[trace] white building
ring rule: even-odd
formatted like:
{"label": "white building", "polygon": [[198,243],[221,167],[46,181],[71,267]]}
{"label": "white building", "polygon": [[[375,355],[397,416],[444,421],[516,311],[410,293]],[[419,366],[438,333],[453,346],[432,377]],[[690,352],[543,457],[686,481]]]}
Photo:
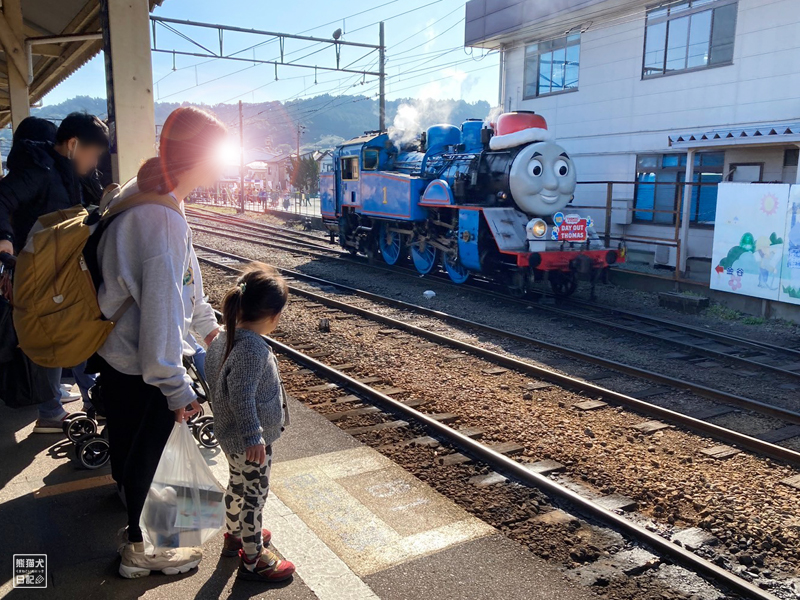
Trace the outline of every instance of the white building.
{"label": "white building", "polygon": [[[584,182],[615,182],[612,193],[615,200],[627,199],[632,210],[625,213],[622,202],[615,202],[613,233],[631,238],[679,239],[689,252],[676,252],[677,244],[660,246],[655,260],[674,265],[677,257],[683,267],[688,254],[697,267],[710,257],[716,201],[716,183],[723,180],[796,182],[800,139],[800,0],[470,0],[466,6],[465,45],[502,51],[499,101],[505,110],[532,110],[544,116],[559,141],[576,161],[579,181],[575,205],[605,206],[608,186]],[[692,203],[682,208],[685,180],[702,183],[692,187]],[[681,232],[676,233],[676,214],[687,217]]]}

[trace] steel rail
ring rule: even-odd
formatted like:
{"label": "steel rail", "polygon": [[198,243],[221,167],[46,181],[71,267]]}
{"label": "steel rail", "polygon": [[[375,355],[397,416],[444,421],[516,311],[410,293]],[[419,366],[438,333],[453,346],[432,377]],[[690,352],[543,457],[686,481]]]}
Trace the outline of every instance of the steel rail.
{"label": "steel rail", "polygon": [[[521,334],[492,326],[423,306],[384,296],[361,289],[334,282],[286,268],[278,268],[282,273],[296,279],[337,288],[348,293],[379,303],[422,314],[460,326],[466,327],[534,346],[625,374],[685,390],[717,402],[730,404],[756,412],[778,418],[791,423],[800,424],[800,413],[741,396],[665,375],[592,354],[540,340]],[[222,251],[202,246],[196,245],[197,249],[218,254],[244,262],[249,259]]]}
{"label": "steel rail", "polygon": [[220,220],[225,219],[227,223],[234,224],[255,231],[271,230],[276,230],[317,241],[324,241],[323,238],[301,231],[295,231],[288,228],[270,224],[253,221],[232,215],[217,213],[209,209],[196,206],[197,205],[187,205],[186,210],[187,214],[192,213],[197,218],[205,218],[211,220]]}
{"label": "steel rail", "polygon": [[[774,371],[793,378],[800,378],[800,372],[793,371],[747,358],[717,350],[706,349],[692,343],[666,338],[656,332],[647,332],[628,325],[610,322],[602,317],[580,314],[566,308],[541,305],[468,284],[466,288],[508,301],[573,318],[577,318],[603,326],[621,330],[689,348],[694,352],[711,357],[728,359],[755,367]],[[672,331],[681,332],[720,342],[758,350],[800,356],[800,350],[781,346],[713,330],[709,330],[688,324],[675,322],[657,317],[604,305],[599,305],[575,299],[563,299],[564,303],[586,308],[595,312],[607,311],[611,313],[659,326]],[[374,264],[369,267],[415,276],[419,275],[401,267],[389,268]],[[266,224],[260,226],[236,225],[255,233],[267,227],[271,231],[276,227]],[[352,260],[347,254],[341,253],[340,258],[346,260]],[[321,245],[316,246],[322,251],[330,250]],[[441,283],[454,285],[444,279]],[[543,295],[554,296],[542,290]],[[204,216],[197,218],[209,218]]]}
{"label": "steel rail", "polygon": [[[800,467],[800,453],[738,432],[733,431],[675,411],[655,405],[627,395],[502,354],[428,330],[406,322],[290,285],[291,292],[319,303],[403,330],[433,341],[451,347],[514,370],[556,383],[562,387],[592,394],[619,405],[627,406],[638,412],[683,426],[692,430],[763,455],[795,465]],[[218,268],[240,273],[239,268],[198,256],[200,260]],[[290,270],[278,269],[288,276],[294,277],[296,273]],[[336,286],[337,284],[318,279],[317,281]],[[236,257],[241,263],[249,260]],[[232,258],[236,255],[227,255]]]}
{"label": "steel rail", "polygon": [[[563,304],[583,307],[596,312],[607,311],[621,316],[634,318],[677,331],[682,331],[726,343],[741,345],[757,349],[762,349],[796,355],[800,357],[800,349],[781,346],[767,342],[709,329],[685,323],[676,322],[663,318],[618,308],[606,305],[599,305],[583,300],[568,298],[563,300]],[[548,296],[552,294],[545,292]]]}
{"label": "steel rail", "polygon": [[[249,242],[285,250],[288,252],[295,252],[307,255],[315,256],[319,256],[323,258],[328,258],[346,255],[343,251],[336,248],[327,248],[316,246],[312,244],[295,240],[284,240],[297,244],[298,248],[293,247],[267,240],[266,236],[262,236],[266,239],[261,239],[254,241],[243,239],[241,235],[216,230],[207,226],[190,224],[193,230],[230,239]],[[281,240],[281,236],[276,234],[276,239]],[[324,252],[328,252],[326,256],[321,255]]]}
{"label": "steel rail", "polygon": [[521,483],[538,489],[548,495],[569,503],[579,511],[620,531],[660,554],[665,555],[695,572],[703,575],[723,586],[754,600],[779,600],[776,596],[737,576],[711,562],[607,509],[546,477],[532,472],[516,461],[471,438],[417,410],[404,404],[353,378],[274,339],[266,337],[272,347],[292,360],[309,368],[370,402],[401,416],[405,420],[416,422],[438,437],[476,460]]}

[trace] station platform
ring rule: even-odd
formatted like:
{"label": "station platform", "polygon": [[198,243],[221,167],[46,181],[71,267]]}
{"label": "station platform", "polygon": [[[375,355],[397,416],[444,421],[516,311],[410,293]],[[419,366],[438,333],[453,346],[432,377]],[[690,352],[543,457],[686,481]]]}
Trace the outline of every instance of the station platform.
{"label": "station platform", "polygon": [[[152,575],[138,580],[125,580],[117,575],[116,533],[126,520],[108,469],[81,472],[66,455],[74,447],[60,435],[31,435],[36,409],[11,410],[0,406],[0,457],[0,598],[83,598],[92,599],[263,598],[269,600],[350,600],[426,598],[440,600],[585,600],[593,594],[450,501],[376,451],[364,446],[309,408],[291,400],[292,424],[275,446],[270,495],[264,514],[264,526],[272,531],[275,550],[295,563],[298,569],[292,581],[271,586],[236,580],[237,559],[220,558],[222,533],[204,547],[205,556],[198,569],[179,576]],[[48,554],[48,589],[14,590],[11,578],[13,554]],[[227,462],[218,449],[202,451],[223,486],[227,480]]]}

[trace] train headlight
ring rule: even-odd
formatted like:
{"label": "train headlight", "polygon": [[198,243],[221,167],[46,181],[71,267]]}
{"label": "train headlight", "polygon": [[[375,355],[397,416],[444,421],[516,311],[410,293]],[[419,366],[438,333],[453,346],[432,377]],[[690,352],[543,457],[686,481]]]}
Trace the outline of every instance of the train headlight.
{"label": "train headlight", "polygon": [[545,222],[541,219],[537,219],[530,222],[527,226],[527,230],[530,236],[534,238],[541,238],[545,236],[547,231],[547,226]]}

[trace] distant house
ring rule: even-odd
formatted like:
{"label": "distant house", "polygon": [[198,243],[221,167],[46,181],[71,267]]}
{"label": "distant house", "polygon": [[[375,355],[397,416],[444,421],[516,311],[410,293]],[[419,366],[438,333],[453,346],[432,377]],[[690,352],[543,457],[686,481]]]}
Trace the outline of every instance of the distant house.
{"label": "distant house", "polygon": [[288,156],[261,150],[246,152],[246,178],[254,182],[261,181],[264,188],[268,190],[283,191],[287,190],[289,181],[288,168]]}
{"label": "distant house", "polygon": [[328,172],[333,170],[333,150],[325,150],[323,151],[315,151],[313,154],[314,159],[316,160],[319,165],[319,173]]}

